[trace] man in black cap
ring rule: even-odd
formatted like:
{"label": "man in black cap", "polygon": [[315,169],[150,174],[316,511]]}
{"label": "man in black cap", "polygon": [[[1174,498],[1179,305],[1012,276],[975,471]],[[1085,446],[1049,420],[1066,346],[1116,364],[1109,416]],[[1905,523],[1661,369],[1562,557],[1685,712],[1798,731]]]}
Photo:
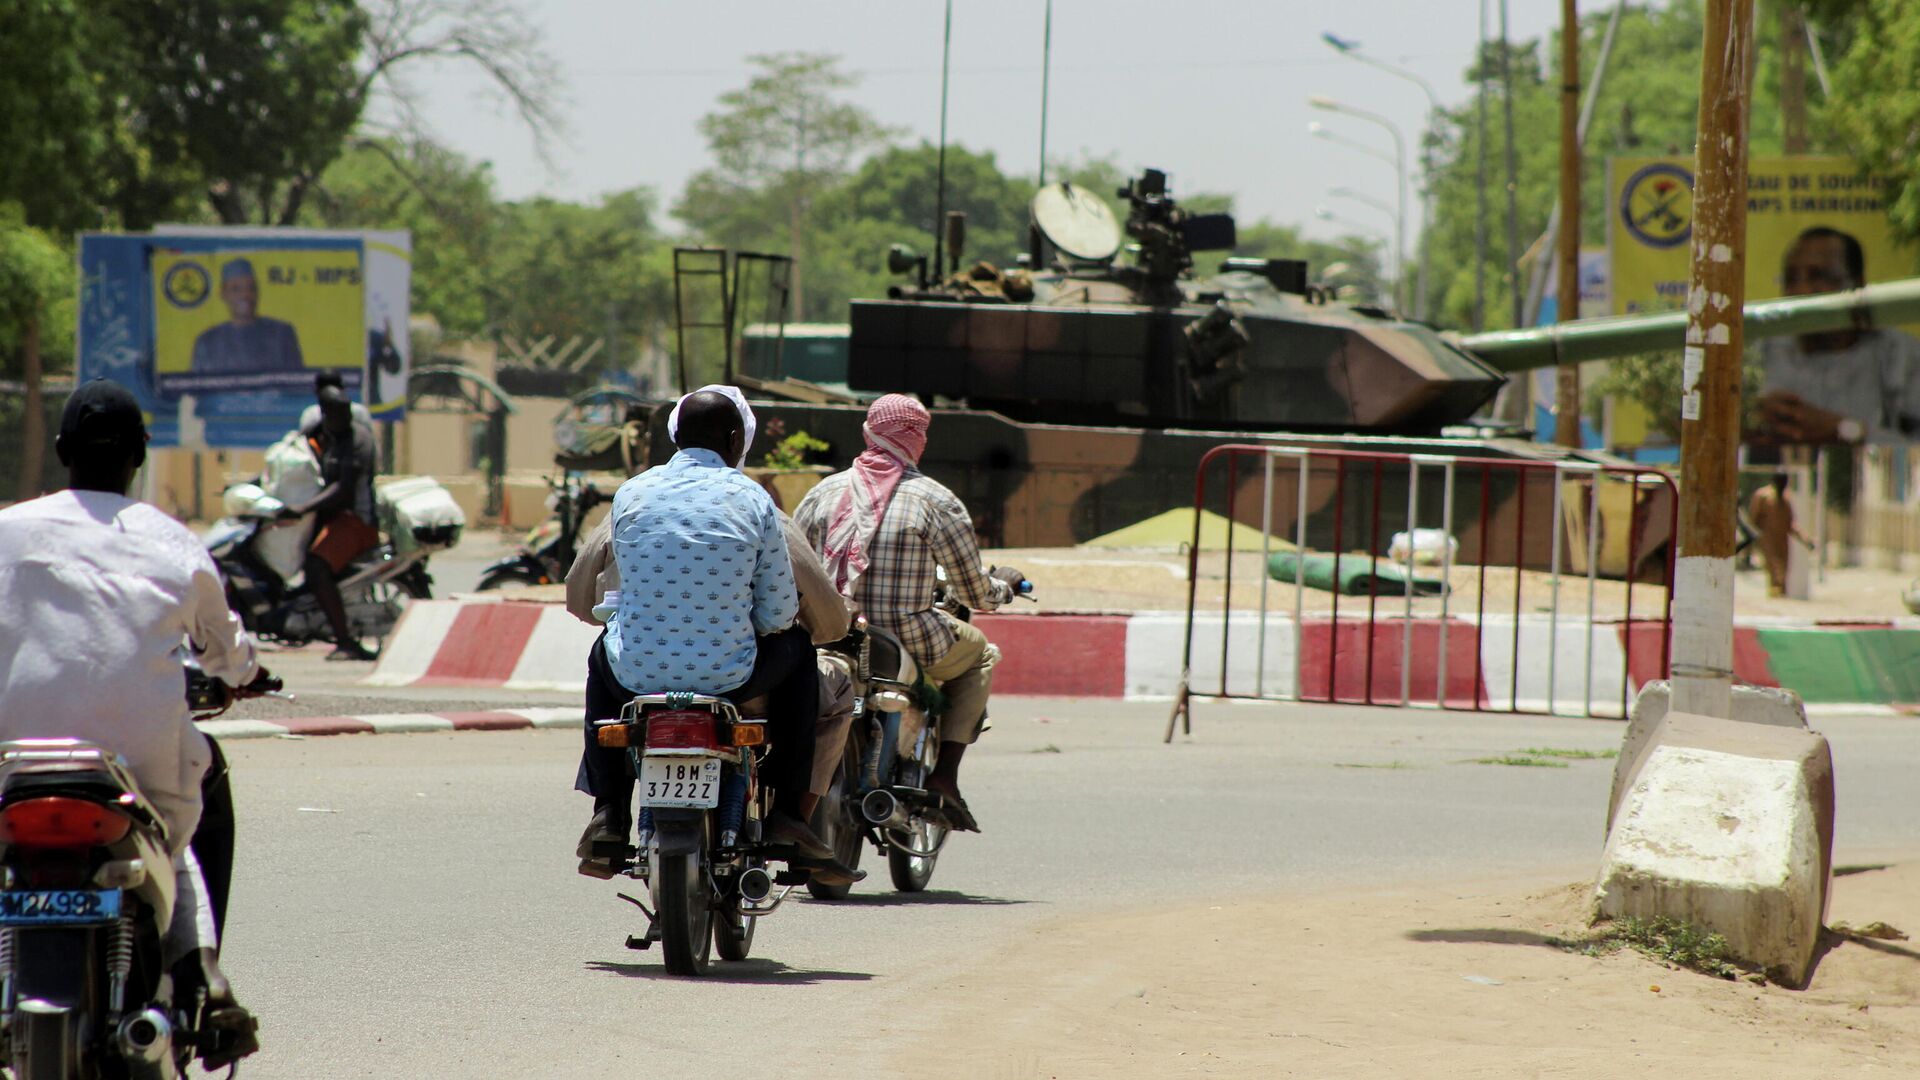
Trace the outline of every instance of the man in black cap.
{"label": "man in black cap", "polygon": [[323,488],[305,503],[282,510],[282,518],[293,519],[311,513],[316,515],[316,531],[303,569],[308,586],[328,621],[336,648],[328,659],[370,661],[377,655],[362,645],[347,618],[337,576],[358,557],[379,544],[373,484],[377,455],[371,428],[353,423],[350,401],[339,387],[323,386],[316,392],[321,414],[319,426],[308,438],[321,465]]}
{"label": "man in black cap", "polygon": [[185,705],[178,650],[186,642],[207,674],[237,687],[264,676],[250,639],[228,606],[221,577],[197,537],[161,511],[126,494],[146,455],[147,435],[139,405],[123,387],[101,379],[81,385],[66,402],[54,448],[69,472],[69,489],[0,510],[0,739],[80,737],[125,757],[144,793],[169,825],[179,897],[166,941],[166,957],[184,994],[199,985],[208,991],[209,1025],[238,1040],[202,1047],[211,1068],[256,1050],[251,1019],[236,1003],[217,963],[218,933],[209,881],[225,882],[231,865],[202,867],[196,833],[203,816],[203,788],[219,755],[194,726]]}

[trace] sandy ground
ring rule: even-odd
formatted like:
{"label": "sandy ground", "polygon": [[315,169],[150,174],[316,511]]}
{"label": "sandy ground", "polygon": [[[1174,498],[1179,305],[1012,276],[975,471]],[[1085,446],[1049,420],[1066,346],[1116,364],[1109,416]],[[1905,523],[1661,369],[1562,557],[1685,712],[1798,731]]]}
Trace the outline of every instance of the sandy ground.
{"label": "sandy ground", "polygon": [[[1227,901],[1174,910],[1061,920],[936,981],[934,1014],[915,1017],[911,1030],[934,1033],[914,1072],[927,1077],[1392,1077],[1489,1078],[1663,1076],[1709,1078],[1920,1076],[1920,948],[1912,941],[1856,941],[1833,938],[1809,988],[1797,991],[1675,970],[1630,950],[1596,958],[1564,950],[1547,939],[1584,935],[1586,886],[1533,881]],[[1920,859],[1841,871],[1830,907],[1829,924],[1881,922],[1920,931]]]}

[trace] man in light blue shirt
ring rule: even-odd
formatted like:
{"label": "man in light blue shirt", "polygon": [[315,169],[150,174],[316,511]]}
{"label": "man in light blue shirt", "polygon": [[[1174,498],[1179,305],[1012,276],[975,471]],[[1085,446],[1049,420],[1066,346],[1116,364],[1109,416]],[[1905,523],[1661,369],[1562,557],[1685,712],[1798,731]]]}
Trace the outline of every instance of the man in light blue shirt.
{"label": "man in light blue shirt", "polygon": [[[799,604],[783,530],[770,495],[736,468],[746,453],[743,413],[726,395],[702,390],[684,398],[678,407],[674,458],[623,483],[612,506],[612,541],[621,583],[617,610],[589,657],[588,716],[610,719],[633,695],[681,691],[724,696],[737,703],[766,695],[773,751],[763,775],[777,793],[766,831],[770,842],[790,844],[806,859],[831,859],[832,851],[805,825],[818,799],[808,793],[818,712],[818,677],[811,637],[794,623]],[[622,751],[600,748],[589,738],[584,772],[592,784],[596,810],[578,850],[587,874],[626,845],[631,829],[631,788]]]}

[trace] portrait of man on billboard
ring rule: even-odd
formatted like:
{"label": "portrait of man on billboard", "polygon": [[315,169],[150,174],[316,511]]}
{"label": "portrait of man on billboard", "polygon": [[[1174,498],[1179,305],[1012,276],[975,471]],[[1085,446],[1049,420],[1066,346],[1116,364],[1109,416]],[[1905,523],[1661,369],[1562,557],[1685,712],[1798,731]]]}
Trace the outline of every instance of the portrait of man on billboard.
{"label": "portrait of man on billboard", "polygon": [[[1851,328],[1767,339],[1760,346],[1765,388],[1758,402],[1763,426],[1761,441],[1794,444],[1848,443],[1902,444],[1920,437],[1920,340],[1899,329],[1856,325]],[[1817,226],[1801,231],[1784,255],[1782,274],[1785,296],[1800,297],[1839,292],[1860,287],[1867,282],[1864,252],[1858,238],[1836,228]]]}
{"label": "portrait of man on billboard", "polygon": [[194,374],[251,374],[273,372],[299,372],[305,369],[297,332],[291,323],[260,314],[260,287],[251,260],[234,257],[221,266],[219,295],[229,314],[228,320],[202,331],[194,340],[190,371]]}

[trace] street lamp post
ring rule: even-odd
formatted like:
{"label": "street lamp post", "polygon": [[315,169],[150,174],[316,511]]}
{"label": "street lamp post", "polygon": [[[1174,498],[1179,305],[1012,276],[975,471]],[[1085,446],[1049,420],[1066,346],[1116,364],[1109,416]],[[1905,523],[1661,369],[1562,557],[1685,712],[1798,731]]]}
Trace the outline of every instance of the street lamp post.
{"label": "street lamp post", "polygon": [[[1415,311],[1418,318],[1429,318],[1429,270],[1435,187],[1431,139],[1423,137],[1421,149],[1423,184],[1423,219],[1420,245],[1417,293]],[[1322,33],[1323,40],[1341,54],[1414,84],[1425,94],[1429,105],[1428,124],[1429,134],[1438,125],[1442,110],[1438,96],[1429,82],[1412,71],[1367,55],[1357,41],[1342,39],[1331,33]]]}
{"label": "street lamp post", "polygon": [[1396,306],[1405,311],[1405,269],[1404,235],[1407,177],[1404,138],[1399,127],[1382,115],[1346,104],[1322,95],[1314,95],[1309,98],[1309,104],[1316,109],[1344,114],[1373,123],[1386,129],[1394,140],[1397,177],[1397,205],[1394,250]]}

